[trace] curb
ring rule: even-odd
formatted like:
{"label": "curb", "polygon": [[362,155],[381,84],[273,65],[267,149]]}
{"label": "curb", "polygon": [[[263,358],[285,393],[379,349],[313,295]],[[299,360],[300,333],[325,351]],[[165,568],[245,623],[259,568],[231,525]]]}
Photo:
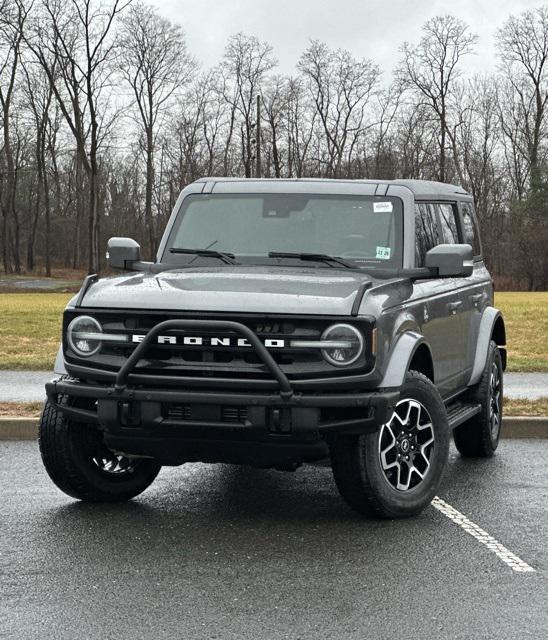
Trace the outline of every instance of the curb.
{"label": "curb", "polygon": [[510,439],[515,438],[548,438],[548,417],[503,417],[503,424],[502,437]]}
{"label": "curb", "polygon": [[[548,438],[548,417],[508,417],[503,419],[503,428],[502,437],[506,439],[529,438]],[[0,441],[36,440],[38,436],[38,418],[0,417]]]}
{"label": "curb", "polygon": [[36,440],[38,437],[38,428],[39,418],[7,417],[0,417],[0,440]]}

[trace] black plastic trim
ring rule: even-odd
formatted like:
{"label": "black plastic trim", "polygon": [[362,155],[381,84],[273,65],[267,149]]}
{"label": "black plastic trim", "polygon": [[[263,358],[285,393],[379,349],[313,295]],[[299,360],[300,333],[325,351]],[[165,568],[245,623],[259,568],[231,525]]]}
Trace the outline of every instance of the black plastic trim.
{"label": "black plastic trim", "polygon": [[76,307],[81,308],[84,297],[91,285],[95,283],[98,279],[98,274],[92,274],[87,276],[86,276],[83,282],[77,297],[75,304]]}
{"label": "black plastic trim", "polygon": [[365,281],[359,287],[354,300],[351,311],[351,317],[357,317],[359,312],[360,307],[365,293],[372,285],[371,281]]}
{"label": "black plastic trim", "polygon": [[[84,383],[77,380],[60,378],[47,383],[46,390],[49,401],[59,410],[69,417],[88,423],[99,423],[98,414],[94,411],[59,402],[59,396],[64,396],[99,401],[106,400],[115,404],[124,402],[161,403],[179,403],[261,407],[300,408],[362,408],[375,407],[375,413],[371,417],[340,419],[318,423],[317,429],[322,431],[361,430],[367,425],[369,430],[374,430],[387,419],[388,414],[399,398],[399,390],[389,389],[358,393],[322,394],[294,394],[290,396],[283,396],[279,393],[225,393],[213,391],[189,391],[142,388],[137,389],[117,388]],[[171,419],[164,423],[168,426],[189,425],[188,421]],[[234,427],[233,423],[222,424],[229,430]],[[214,424],[206,426],[219,426]]]}
{"label": "black plastic trim", "polygon": [[[259,378],[236,378],[185,376],[176,376],[158,375],[143,373],[131,373],[128,378],[128,383],[132,385],[148,385],[152,387],[174,387],[220,389],[244,389],[250,391],[273,390],[277,388],[276,380]],[[301,379],[291,379],[291,385],[294,391],[322,391],[326,388],[346,389],[367,388],[374,389],[380,382],[383,375],[376,371],[360,375],[330,376]],[[102,382],[106,384],[114,384],[116,372],[70,364],[70,375],[85,380],[92,380]]]}

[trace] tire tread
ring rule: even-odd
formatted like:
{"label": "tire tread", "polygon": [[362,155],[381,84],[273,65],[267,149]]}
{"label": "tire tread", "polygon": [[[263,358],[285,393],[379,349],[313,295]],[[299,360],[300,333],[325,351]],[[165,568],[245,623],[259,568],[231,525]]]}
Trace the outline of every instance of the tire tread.
{"label": "tire tread", "polygon": [[85,430],[88,426],[68,421],[48,400],[44,406],[40,420],[39,437],[39,448],[44,465],[49,476],[56,486],[62,491],[73,498],[89,502],[116,502],[129,500],[145,490],[154,480],[160,469],[160,465],[151,460],[144,461],[148,466],[148,473],[137,482],[137,478],[124,489],[119,485],[116,491],[108,492],[92,482],[83,474],[76,461],[74,448],[85,445]]}
{"label": "tire tread", "polygon": [[[471,392],[470,397],[471,401],[481,405],[481,411],[464,423],[454,429],[453,434],[455,445],[462,457],[477,458],[485,458],[492,457],[498,445],[498,441],[493,444],[490,432],[488,399],[489,395],[490,375],[493,359],[497,358],[498,347],[492,339],[489,345],[487,361],[480,381]],[[500,372],[502,385],[502,367]]]}

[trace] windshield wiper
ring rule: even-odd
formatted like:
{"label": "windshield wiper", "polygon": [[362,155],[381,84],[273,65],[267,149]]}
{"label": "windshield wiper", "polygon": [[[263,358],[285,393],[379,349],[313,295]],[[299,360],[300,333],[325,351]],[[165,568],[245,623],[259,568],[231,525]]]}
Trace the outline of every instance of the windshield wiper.
{"label": "windshield wiper", "polygon": [[202,257],[213,257],[217,258],[221,260],[225,263],[235,265],[239,264],[234,258],[234,254],[217,251],[214,250],[202,249],[169,248],[169,252],[175,254],[187,254],[194,255]]}
{"label": "windshield wiper", "polygon": [[332,256],[326,254],[308,253],[275,252],[269,252],[268,256],[272,258],[294,258],[306,261],[314,261],[338,264],[346,268],[355,269],[359,267],[338,257]]}

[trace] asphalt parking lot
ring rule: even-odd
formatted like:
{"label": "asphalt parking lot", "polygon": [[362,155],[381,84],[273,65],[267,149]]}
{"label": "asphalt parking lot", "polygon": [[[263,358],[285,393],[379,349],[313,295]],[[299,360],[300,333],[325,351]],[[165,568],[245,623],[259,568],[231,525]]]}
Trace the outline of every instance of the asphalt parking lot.
{"label": "asphalt parking lot", "polygon": [[[354,515],[339,498],[328,468],[306,467],[293,474],[224,466],[191,465],[162,471],[155,484],[139,498],[122,506],[92,506],[75,502],[58,492],[45,475],[34,442],[0,442],[0,638],[87,638],[265,639],[482,638],[542,638],[548,634],[548,440],[504,440],[494,460],[463,461],[453,449],[437,508],[431,505],[421,517],[405,521],[371,522]],[[448,517],[446,504],[468,518]]]}

